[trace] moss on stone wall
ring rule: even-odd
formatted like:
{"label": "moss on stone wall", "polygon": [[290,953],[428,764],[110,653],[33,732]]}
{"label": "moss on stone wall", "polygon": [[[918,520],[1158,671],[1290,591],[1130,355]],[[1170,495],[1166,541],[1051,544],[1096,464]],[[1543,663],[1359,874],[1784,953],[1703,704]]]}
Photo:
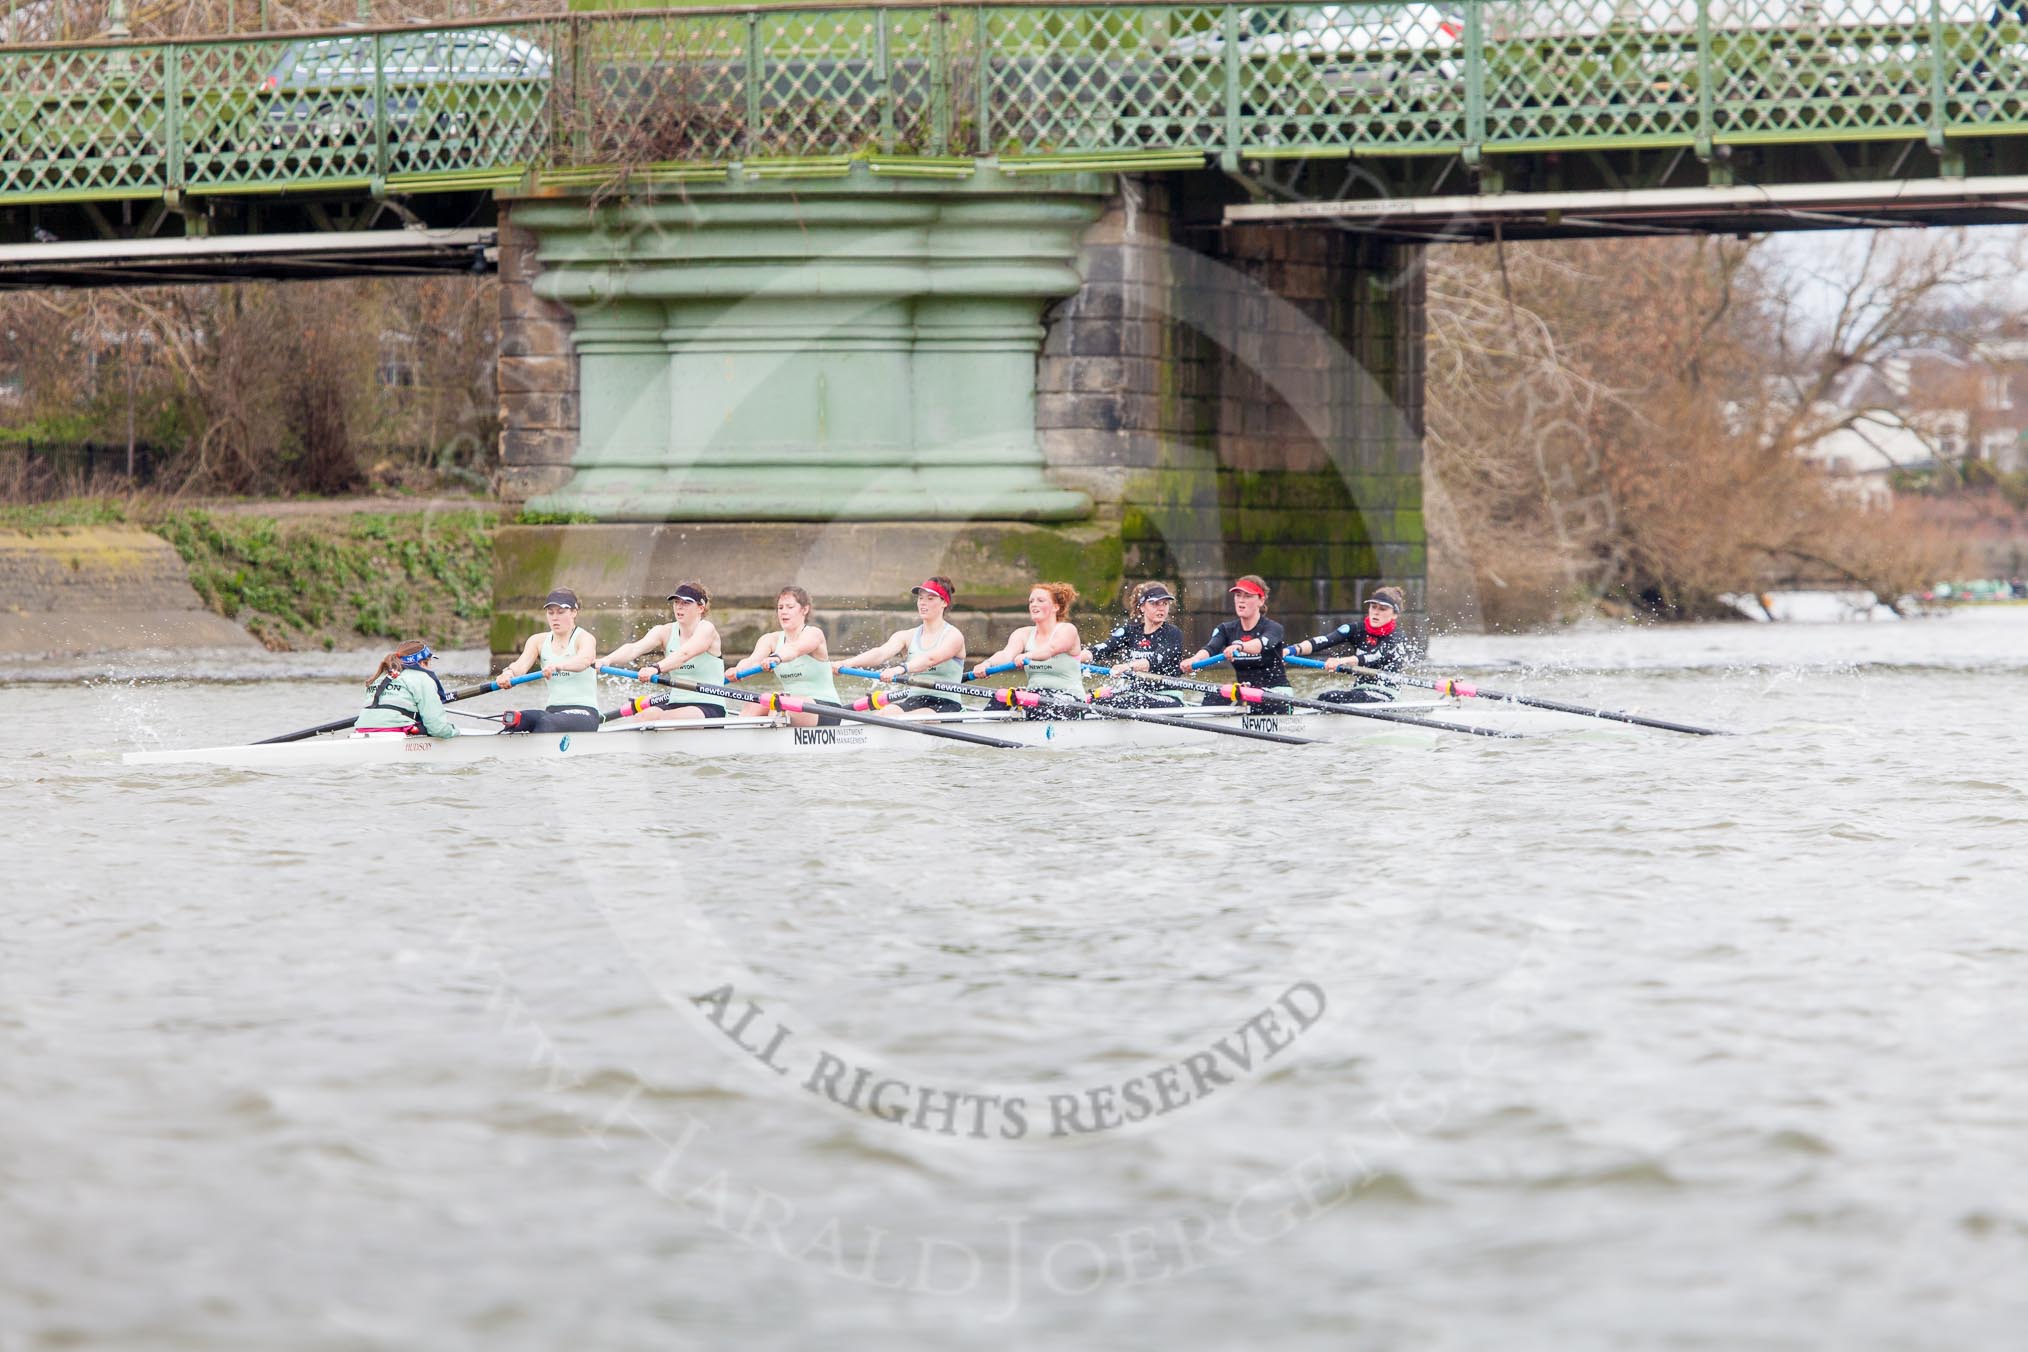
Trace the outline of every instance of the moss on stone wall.
{"label": "moss on stone wall", "polygon": [[967,596],[980,606],[1016,608],[1025,604],[1028,586],[1037,581],[1065,581],[1096,605],[1111,605],[1122,590],[1124,568],[1124,544],[1121,534],[1108,523],[1103,526],[1033,527],[994,533],[979,540],[981,550],[994,566],[980,572],[995,581],[971,586]]}
{"label": "moss on stone wall", "polygon": [[1022,522],[648,523],[585,525],[509,525],[496,533],[494,611],[487,639],[494,653],[512,651],[542,625],[540,598],[555,586],[575,589],[584,605],[579,621],[609,647],[668,617],[664,595],[681,578],[700,578],[713,594],[712,617],[731,648],[744,644],[772,625],[776,588],[792,582],[810,590],[836,651],[850,643],[871,642],[910,622],[909,588],[928,574],[943,573],[957,584],[956,618],[975,636],[1024,624],[1027,589],[1038,580],[1070,582],[1088,602],[1080,611],[1110,613],[1122,593],[1128,546],[1114,521],[1098,521],[1067,527]]}

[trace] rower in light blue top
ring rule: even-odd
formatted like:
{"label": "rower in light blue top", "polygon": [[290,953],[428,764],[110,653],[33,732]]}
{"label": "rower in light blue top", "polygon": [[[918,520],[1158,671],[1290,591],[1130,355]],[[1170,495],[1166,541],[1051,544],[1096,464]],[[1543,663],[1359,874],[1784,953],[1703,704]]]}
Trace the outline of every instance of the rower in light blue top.
{"label": "rower in light blue top", "polygon": [[529,637],[519,657],[502,670],[498,679],[503,682],[539,668],[546,682],[547,703],[544,709],[512,711],[501,718],[507,732],[567,732],[595,730],[601,725],[596,672],[596,642],[591,632],[577,628],[579,601],[570,589],[556,589],[545,598],[544,610],[549,630]]}
{"label": "rower in light blue top", "polygon": [[[752,653],[737,665],[740,673],[756,668],[772,672],[782,693],[833,703],[839,702],[824,632],[809,623],[815,604],[806,590],[791,585],[778,592],[777,615],[781,628],[762,635]],[[836,716],[794,712],[787,717],[795,727],[834,726],[840,721]],[[770,712],[763,704],[744,704],[738,711],[743,715],[764,715]]]}
{"label": "rower in light blue top", "polygon": [[979,662],[972,671],[974,679],[985,676],[988,668],[1013,663],[1027,672],[1027,688],[1063,698],[1061,702],[1042,711],[1042,716],[1082,716],[1079,707],[1087,700],[1078,658],[1081,642],[1076,626],[1067,618],[1079,594],[1068,583],[1038,583],[1030,590],[1028,608],[1032,624],[1016,629],[999,652]]}
{"label": "rower in light blue top", "polygon": [[[921,623],[917,627],[893,632],[886,642],[857,656],[831,665],[864,668],[878,666],[884,681],[915,677],[952,684],[962,682],[965,651],[964,636],[944,618],[954,596],[952,581],[939,575],[930,577],[912,589]],[[957,700],[933,691],[915,690],[906,697],[876,706],[883,715],[928,717],[935,714],[960,712],[962,707]]]}
{"label": "rower in light blue top", "polygon": [[[638,665],[639,677],[645,681],[660,673],[705,684],[723,684],[725,677],[721,640],[714,624],[707,618],[711,604],[709,592],[701,582],[686,579],[669,594],[673,621],[655,627],[637,641],[621,646],[601,660],[599,665],[635,666],[646,653],[662,648],[664,655],[659,661]],[[724,698],[683,690],[672,696],[656,700],[638,714],[638,721],[716,719],[726,717]]]}

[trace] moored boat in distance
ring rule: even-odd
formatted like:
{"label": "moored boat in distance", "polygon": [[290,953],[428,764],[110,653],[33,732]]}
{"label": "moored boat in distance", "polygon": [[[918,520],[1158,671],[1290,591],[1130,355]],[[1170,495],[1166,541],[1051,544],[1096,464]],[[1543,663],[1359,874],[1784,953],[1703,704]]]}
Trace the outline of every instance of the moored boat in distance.
{"label": "moored boat in distance", "polygon": [[[131,766],[208,766],[271,770],[376,764],[459,765],[484,760],[537,760],[614,755],[732,756],[920,753],[963,745],[872,722],[798,729],[779,717],[690,722],[614,723],[595,731],[560,734],[507,734],[479,728],[448,739],[399,735],[340,735],[286,743],[127,752],[121,760]],[[911,721],[986,734],[1032,747],[1079,749],[1122,748],[1194,748],[1229,752],[1237,747],[1278,745],[1207,735],[1201,729],[1099,718],[1031,719],[1004,712],[973,711]],[[1480,741],[1407,722],[1304,711],[1273,715],[1229,707],[1163,709],[1181,720],[1289,734],[1331,742],[1376,741],[1386,744],[1428,744],[1447,736],[1456,741]],[[1504,705],[1473,708],[1468,701],[1428,700],[1365,707],[1410,718],[1430,716],[1508,731],[1609,725]]]}

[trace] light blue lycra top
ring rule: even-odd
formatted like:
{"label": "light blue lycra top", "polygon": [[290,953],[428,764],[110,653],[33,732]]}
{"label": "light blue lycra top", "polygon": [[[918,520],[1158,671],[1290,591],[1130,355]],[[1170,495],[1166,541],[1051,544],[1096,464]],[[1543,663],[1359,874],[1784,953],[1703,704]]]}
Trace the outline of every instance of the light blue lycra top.
{"label": "light blue lycra top", "polygon": [[1026,667],[1028,688],[1055,691],[1074,695],[1081,699],[1086,695],[1076,652],[1064,653],[1039,661],[1032,657],[1038,646],[1039,634],[1032,630],[1024,651],[1031,659]]}
{"label": "light blue lycra top", "polygon": [[[596,671],[588,668],[582,671],[561,673],[546,680],[547,708],[552,709],[568,706],[597,709],[599,698]],[[578,629],[574,628],[564,639],[559,651],[554,633],[545,633],[540,651],[542,667],[548,667],[568,658]]]}
{"label": "light blue lycra top", "polygon": [[[961,643],[958,653],[949,659],[915,673],[922,678],[955,684],[962,680],[965,653]],[[919,625],[908,634],[906,658],[911,662],[924,657],[926,646],[923,636],[923,626]]]}
{"label": "light blue lycra top", "polygon": [[835,685],[833,669],[813,656],[805,654],[775,666],[773,673],[783,693],[834,703],[838,702],[839,696]]}
{"label": "light blue lycra top", "polygon": [[[723,684],[725,671],[723,659],[706,651],[669,670],[664,674],[691,681],[714,684]],[[678,692],[678,702],[727,707],[726,701],[721,697],[685,690]],[[670,655],[679,650],[691,635],[683,634],[679,626],[672,622],[670,639],[664,652]]]}

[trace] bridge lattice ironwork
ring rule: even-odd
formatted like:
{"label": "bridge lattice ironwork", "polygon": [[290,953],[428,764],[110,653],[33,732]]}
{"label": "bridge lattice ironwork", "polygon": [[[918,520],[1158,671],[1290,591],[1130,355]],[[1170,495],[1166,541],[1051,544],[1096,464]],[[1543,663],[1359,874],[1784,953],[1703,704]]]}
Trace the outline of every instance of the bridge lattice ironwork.
{"label": "bridge lattice ironwork", "polygon": [[958,176],[974,157],[996,156],[1009,169],[1174,167],[1290,158],[1460,157],[1681,149],[1711,159],[1730,147],[1911,140],[1943,153],[1953,141],[2028,133],[2028,20],[1979,0],[1414,0],[1410,3],[929,5],[628,11],[448,25],[0,48],[0,205],[365,189],[408,193],[545,183],[583,186],[627,173],[645,181],[713,178],[738,162],[754,173],[826,174],[865,159],[884,172]]}

